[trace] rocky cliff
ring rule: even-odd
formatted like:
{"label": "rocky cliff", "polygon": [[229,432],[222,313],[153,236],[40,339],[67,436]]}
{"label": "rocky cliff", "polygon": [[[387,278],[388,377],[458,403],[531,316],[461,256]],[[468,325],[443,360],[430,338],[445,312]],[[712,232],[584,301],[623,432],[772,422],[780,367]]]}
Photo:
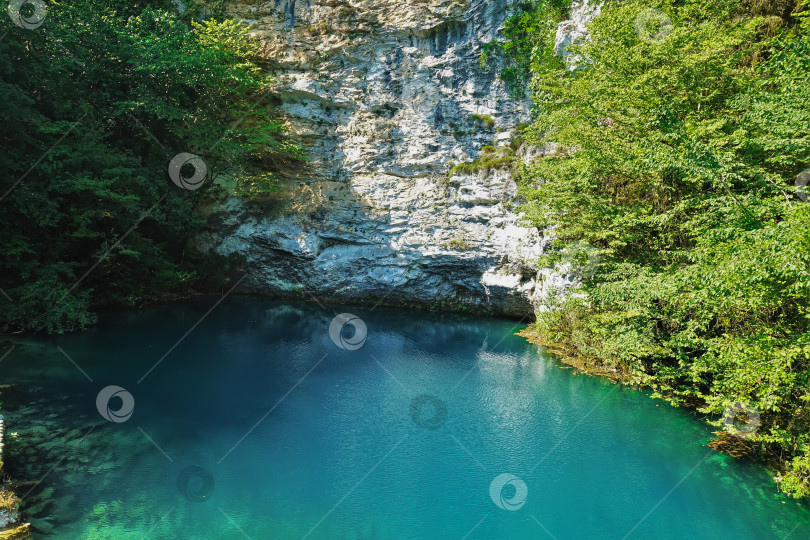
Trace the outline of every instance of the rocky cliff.
{"label": "rocky cliff", "polygon": [[[548,243],[547,233],[523,226],[514,210],[517,188],[508,169],[493,167],[467,167],[464,174],[448,175],[451,164],[473,162],[485,146],[506,147],[514,137],[517,124],[528,120],[530,101],[510,98],[495,69],[481,68],[479,59],[483,44],[499,38],[499,28],[508,15],[510,0],[310,0],[243,1],[229,5],[231,15],[244,21],[277,67],[275,89],[292,130],[308,147],[312,161],[307,173],[292,179],[272,200],[247,203],[234,198],[210,211],[208,232],[200,238],[201,247],[247,256],[247,276],[239,287],[246,292],[304,296],[336,301],[398,304],[455,309],[468,308],[521,317],[533,312],[547,294],[558,292],[567,284],[565,278],[537,267],[536,261]],[[525,157],[528,151],[512,146]]]}
{"label": "rocky cliff", "polygon": [[558,26],[555,38],[554,49],[556,55],[563,57],[567,64],[569,69],[575,69],[581,59],[578,55],[571,53],[567,48],[588,39],[589,34],[587,26],[590,21],[601,13],[601,0],[573,0],[570,12],[570,19],[561,22]]}

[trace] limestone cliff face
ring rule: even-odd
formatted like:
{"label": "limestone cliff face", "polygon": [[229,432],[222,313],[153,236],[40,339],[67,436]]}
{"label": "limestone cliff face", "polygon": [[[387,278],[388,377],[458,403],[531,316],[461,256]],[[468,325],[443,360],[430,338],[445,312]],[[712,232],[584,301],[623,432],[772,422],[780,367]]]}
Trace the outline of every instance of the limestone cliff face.
{"label": "limestone cliff face", "polygon": [[587,40],[589,35],[587,25],[592,19],[601,13],[601,0],[573,0],[570,12],[570,19],[561,22],[558,26],[555,38],[554,48],[555,54],[564,58],[570,69],[575,69],[581,58],[567,50],[568,46]]}
{"label": "limestone cliff face", "polygon": [[443,308],[476,308],[520,317],[532,313],[544,296],[563,289],[565,280],[535,266],[548,241],[544,232],[522,226],[514,210],[517,186],[507,170],[494,169],[448,178],[448,164],[472,161],[485,145],[507,145],[518,123],[528,121],[530,102],[510,98],[496,71],[478,65],[483,44],[499,37],[498,30],[508,14],[508,0],[280,0],[270,1],[244,0],[230,5],[231,14],[247,23],[268,57],[278,63],[276,88],[291,127],[311,151],[311,171],[286,187],[270,201],[247,203],[234,199],[211,211],[209,232],[200,239],[201,245],[226,253],[237,252],[248,256],[247,276],[240,286],[243,291],[316,297],[335,301],[425,305]]}

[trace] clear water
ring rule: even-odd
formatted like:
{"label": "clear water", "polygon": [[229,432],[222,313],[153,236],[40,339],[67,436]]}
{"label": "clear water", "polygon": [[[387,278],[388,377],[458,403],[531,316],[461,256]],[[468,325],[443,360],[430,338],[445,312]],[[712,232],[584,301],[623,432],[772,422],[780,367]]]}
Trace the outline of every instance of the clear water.
{"label": "clear water", "polygon": [[[18,342],[0,364],[2,382],[18,384],[1,395],[9,427],[8,466],[15,479],[23,480],[27,517],[58,538],[432,539],[436,538],[679,539],[810,539],[809,509],[778,493],[765,468],[709,451],[704,445],[715,428],[695,416],[652,399],[644,392],[572,373],[515,335],[515,322],[362,307],[326,306],[243,297],[226,299],[176,345],[216,302],[212,298],[132,313],[104,313],[100,326],[84,334]],[[342,312],[354,313],[367,324],[368,338],[359,350],[340,349],[329,336],[330,320]],[[106,421],[95,405],[99,391],[112,384],[125,388],[134,398],[134,413],[121,423]],[[505,472],[520,479],[507,483],[490,495],[492,481]],[[143,380],[144,374],[175,345],[173,351]],[[124,402],[112,397],[111,411]]]}

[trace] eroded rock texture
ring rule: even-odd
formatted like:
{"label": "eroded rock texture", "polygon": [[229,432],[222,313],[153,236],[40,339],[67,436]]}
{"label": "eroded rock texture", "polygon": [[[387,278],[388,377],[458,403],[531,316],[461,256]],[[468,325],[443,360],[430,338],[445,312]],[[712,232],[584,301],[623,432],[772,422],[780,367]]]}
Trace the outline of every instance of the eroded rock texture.
{"label": "eroded rock texture", "polygon": [[483,44],[499,37],[498,29],[508,15],[509,1],[414,0],[316,1],[278,0],[269,2],[249,1],[230,4],[231,13],[251,26],[252,35],[261,40],[266,55],[278,62],[276,86],[291,127],[310,150],[312,165],[270,201],[247,203],[234,199],[211,211],[209,232],[199,240],[203,247],[213,246],[221,253],[237,252],[248,256],[247,276],[240,286],[243,291],[316,297],[336,301],[418,305],[455,309],[464,307],[520,317],[532,313],[545,295],[558,292],[565,286],[564,278],[537,268],[537,258],[548,244],[545,232],[522,226],[515,212],[516,186],[508,170],[492,169],[448,178],[448,164],[473,161],[485,145],[504,146],[513,138],[516,125],[529,119],[530,101],[510,98],[495,69],[481,68],[479,59]]}

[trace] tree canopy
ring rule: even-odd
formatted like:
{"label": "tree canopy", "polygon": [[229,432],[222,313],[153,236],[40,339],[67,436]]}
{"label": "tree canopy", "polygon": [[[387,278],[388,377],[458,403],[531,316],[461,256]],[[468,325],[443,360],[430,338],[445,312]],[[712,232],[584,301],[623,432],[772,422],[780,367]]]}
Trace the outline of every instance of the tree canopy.
{"label": "tree canopy", "polygon": [[780,468],[780,488],[799,497],[810,494],[810,205],[801,190],[801,173],[810,167],[810,20],[797,3],[738,2],[729,0],[646,2],[605,2],[602,14],[589,24],[591,38],[571,47],[583,60],[571,71],[555,60],[533,69],[531,83],[537,118],[524,135],[528,141],[554,150],[519,171],[527,218],[539,227],[554,226],[561,258],[573,249],[599,261],[593,273],[582,276],[582,295],[574,295],[537,318],[543,339],[565,355],[620,371],[627,380],[652,386],[658,396],[718,415],[738,401],[759,412],[761,424],[755,434],[740,437],[746,452],[771,460]]}
{"label": "tree canopy", "polygon": [[[25,13],[21,26],[8,17],[0,17],[0,136],[4,151],[0,158],[0,250],[1,296],[0,325],[5,330],[60,332],[83,327],[94,320],[93,305],[132,305],[172,297],[195,287],[211,286],[221,279],[227,262],[185,249],[188,241],[203,224],[196,209],[203,202],[223,195],[213,180],[221,173],[237,179],[237,191],[251,196],[274,188],[273,163],[303,159],[301,149],[290,143],[268,97],[268,81],[254,42],[247,39],[244,26],[192,6],[181,15],[171,1],[76,0],[47,3],[47,13],[37,27],[32,13]],[[187,178],[202,172],[204,181],[199,189],[183,189],[171,181],[168,164],[179,154],[198,155],[197,167],[181,156],[177,173]]]}

